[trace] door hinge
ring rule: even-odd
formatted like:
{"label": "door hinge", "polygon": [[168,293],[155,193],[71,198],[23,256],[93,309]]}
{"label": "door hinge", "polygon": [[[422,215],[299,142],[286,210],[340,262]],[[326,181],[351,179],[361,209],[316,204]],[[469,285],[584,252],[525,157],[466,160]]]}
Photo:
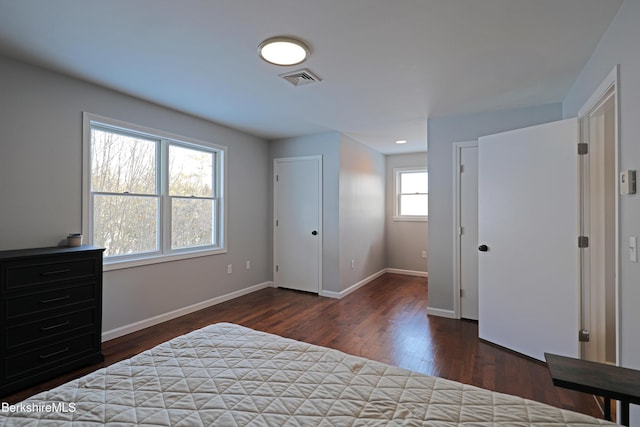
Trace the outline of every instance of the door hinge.
{"label": "door hinge", "polygon": [[590,334],[589,330],[585,329],[581,329],[579,332],[579,342],[589,342],[590,340]]}
{"label": "door hinge", "polygon": [[464,232],[464,228],[461,226],[460,226],[458,231],[460,236],[462,236]]}
{"label": "door hinge", "polygon": [[278,272],[279,271],[279,267],[277,264],[275,267],[275,271]]}
{"label": "door hinge", "polygon": [[579,236],[578,239],[578,247],[581,248],[588,248],[589,246],[589,240],[588,236]]}
{"label": "door hinge", "polygon": [[279,175],[276,175],[276,182],[280,181],[279,180]]}
{"label": "door hinge", "polygon": [[462,289],[460,289],[460,297],[463,298],[464,296],[464,290]]}
{"label": "door hinge", "polygon": [[578,155],[584,155],[588,154],[588,144],[586,143],[578,143]]}
{"label": "door hinge", "polygon": [[460,173],[463,173],[464,171],[464,165],[462,164],[460,164]]}
{"label": "door hinge", "polygon": [[276,227],[280,226],[279,225],[279,221],[277,218],[275,222]]}

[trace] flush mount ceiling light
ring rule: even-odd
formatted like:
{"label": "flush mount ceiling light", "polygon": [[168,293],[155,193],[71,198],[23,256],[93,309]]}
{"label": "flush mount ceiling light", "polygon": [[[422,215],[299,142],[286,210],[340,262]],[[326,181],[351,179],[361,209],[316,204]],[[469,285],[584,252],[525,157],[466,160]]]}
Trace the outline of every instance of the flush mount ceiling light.
{"label": "flush mount ceiling light", "polygon": [[397,144],[404,144],[408,142],[405,140],[398,140],[394,142]]}
{"label": "flush mount ceiling light", "polygon": [[261,58],[267,62],[277,65],[284,66],[296,65],[301,63],[306,60],[310,52],[308,46],[301,41],[291,37],[280,36],[268,39],[262,42],[258,48],[258,53]]}

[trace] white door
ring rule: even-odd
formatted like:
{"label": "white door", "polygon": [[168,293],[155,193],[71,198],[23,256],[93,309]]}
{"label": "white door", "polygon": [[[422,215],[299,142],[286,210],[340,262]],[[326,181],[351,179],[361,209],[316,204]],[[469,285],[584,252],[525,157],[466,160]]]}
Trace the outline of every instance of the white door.
{"label": "white door", "polygon": [[274,162],[274,282],[276,286],[316,293],[320,293],[321,273],[321,234],[322,160],[319,156],[277,159]]}
{"label": "white door", "polygon": [[543,361],[545,352],[578,357],[579,303],[580,299],[579,288],[577,133],[578,129],[577,118],[561,121],[479,138],[479,243],[488,249],[479,253],[479,335],[483,339]]}
{"label": "white door", "polygon": [[460,227],[459,231],[460,241],[460,316],[463,318],[477,320],[478,316],[478,197],[478,150],[477,146],[460,146],[460,188],[459,192],[460,196]]}

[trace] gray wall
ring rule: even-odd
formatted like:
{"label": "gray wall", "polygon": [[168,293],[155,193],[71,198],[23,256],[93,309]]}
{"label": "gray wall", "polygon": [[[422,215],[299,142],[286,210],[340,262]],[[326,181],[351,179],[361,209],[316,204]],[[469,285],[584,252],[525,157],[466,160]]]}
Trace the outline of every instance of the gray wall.
{"label": "gray wall", "polygon": [[453,143],[474,140],[482,136],[562,119],[562,105],[558,103],[535,107],[428,119],[428,165],[430,186],[429,203],[429,233],[428,237],[429,257],[429,307],[435,309],[453,311],[453,230],[454,224],[453,201]]}
{"label": "gray wall", "polygon": [[[340,157],[339,207],[340,269],[340,291],[344,290],[366,278],[386,268],[385,211],[385,156],[341,134]],[[354,267],[350,267],[353,259]]]}
{"label": "gray wall", "polygon": [[[0,57],[0,92],[2,96],[2,113],[0,119],[0,249],[55,246],[70,232],[81,231],[82,195],[81,191],[82,143],[82,115],[85,111],[227,146],[228,253],[224,254],[105,272],[104,277],[104,330],[108,331],[271,280],[269,215],[265,211],[269,203],[269,155],[267,141],[97,86],[5,58]],[[234,274],[226,275],[226,264],[234,265]],[[251,260],[251,270],[244,270],[245,260]]]}
{"label": "gray wall", "polygon": [[386,221],[387,243],[387,267],[396,269],[407,270],[415,272],[427,272],[427,260],[421,257],[422,250],[427,252],[428,222],[402,221],[393,221],[395,207],[394,186],[394,168],[417,167],[427,167],[427,153],[414,153],[410,154],[386,155]]}
{"label": "gray wall", "polygon": [[[615,65],[620,63],[620,99],[619,124],[620,150],[619,154],[620,170],[633,169],[640,169],[640,62],[640,50],[637,43],[640,38],[640,0],[625,0],[606,32],[563,103],[563,113],[565,117],[576,116],[580,109]],[[640,303],[640,263],[630,263],[628,256],[628,236],[640,236],[640,194],[620,196],[620,287],[619,291],[620,341],[620,361],[623,366],[640,369],[640,312],[637,308]],[[632,425],[640,427],[640,407],[634,406],[630,417]]]}

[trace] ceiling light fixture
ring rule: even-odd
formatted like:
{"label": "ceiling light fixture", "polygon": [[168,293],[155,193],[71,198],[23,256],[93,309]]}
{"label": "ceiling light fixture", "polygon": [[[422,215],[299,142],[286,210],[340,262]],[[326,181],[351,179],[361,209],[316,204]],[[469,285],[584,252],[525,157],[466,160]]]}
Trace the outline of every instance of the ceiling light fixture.
{"label": "ceiling light fixture", "polygon": [[398,140],[394,142],[397,144],[404,144],[408,142],[405,140]]}
{"label": "ceiling light fixture", "polygon": [[290,37],[280,36],[267,39],[260,44],[258,48],[258,55],[264,60],[272,64],[283,66],[297,65],[305,61],[310,53],[308,46],[303,42],[297,39]]}

